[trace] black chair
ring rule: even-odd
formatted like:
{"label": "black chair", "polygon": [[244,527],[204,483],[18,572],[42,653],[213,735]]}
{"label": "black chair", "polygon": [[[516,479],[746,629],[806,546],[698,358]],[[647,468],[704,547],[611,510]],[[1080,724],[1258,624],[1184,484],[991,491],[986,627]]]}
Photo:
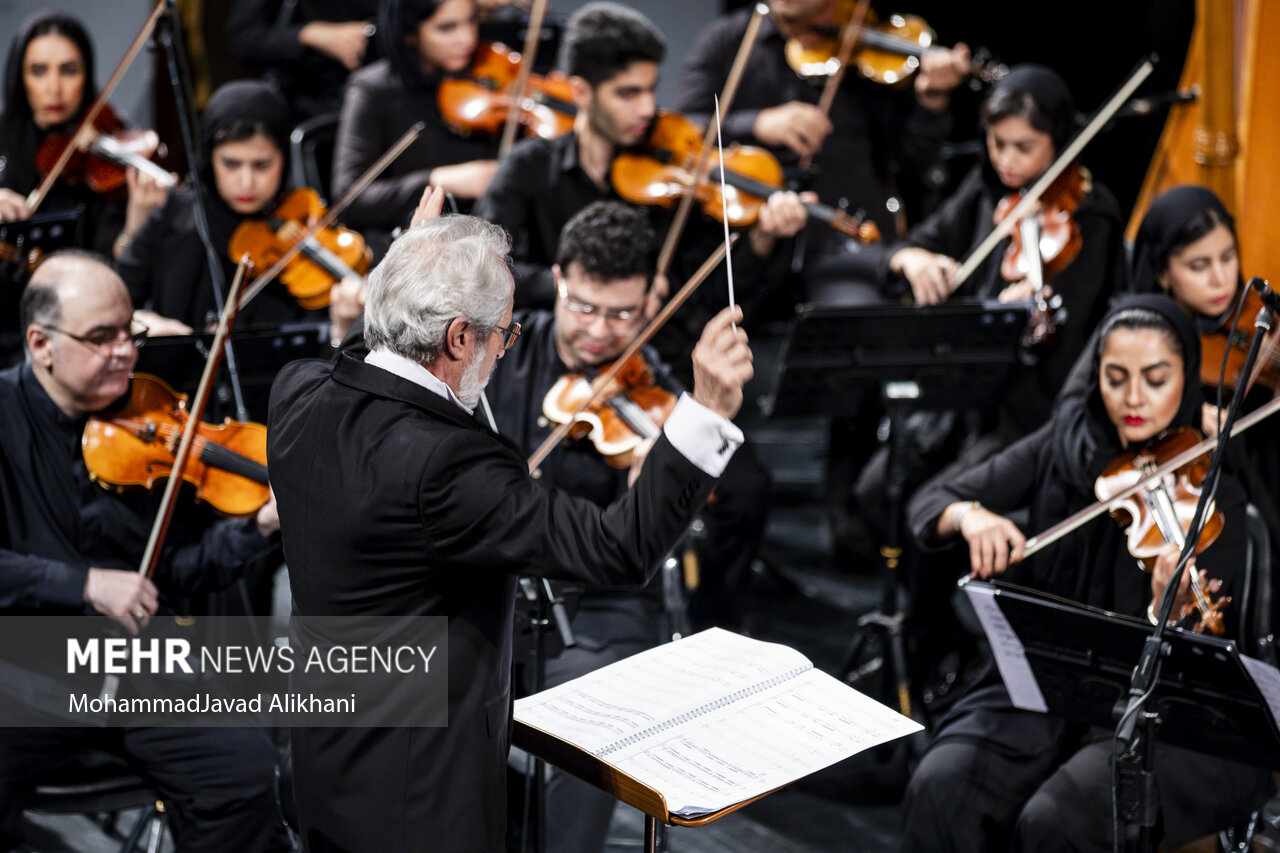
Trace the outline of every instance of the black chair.
{"label": "black chair", "polygon": [[316,116],[298,124],[290,134],[291,180],[295,186],[304,186],[313,188],[320,194],[322,202],[327,206],[331,201],[331,185],[334,150],[339,119],[339,114],[335,112]]}
{"label": "black chair", "polygon": [[105,832],[115,834],[116,813],[124,810],[143,809],[143,813],[132,828],[120,849],[120,853],[134,853],[144,841],[146,853],[158,853],[166,832],[168,817],[165,804],[155,786],[120,759],[103,752],[94,751],[78,759],[71,765],[58,771],[55,778],[38,785],[26,805],[27,811],[58,815],[65,814],[107,815],[100,825]]}
{"label": "black chair", "polygon": [[1242,588],[1242,650],[1249,655],[1274,665],[1278,665],[1277,652],[1272,617],[1275,605],[1272,576],[1272,546],[1266,522],[1257,508],[1251,504],[1246,509],[1246,549],[1244,582]]}

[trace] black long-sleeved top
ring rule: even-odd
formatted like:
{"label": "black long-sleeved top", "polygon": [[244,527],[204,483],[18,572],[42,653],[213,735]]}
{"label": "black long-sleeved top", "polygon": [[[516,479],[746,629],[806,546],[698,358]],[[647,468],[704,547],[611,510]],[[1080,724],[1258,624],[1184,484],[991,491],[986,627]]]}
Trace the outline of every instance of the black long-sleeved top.
{"label": "black long-sleeved top", "polygon": [[[39,383],[30,365],[19,365],[0,372],[0,534],[0,612],[15,614],[77,614],[85,611],[84,588],[89,568],[137,570],[161,496],[161,490],[128,490],[118,494],[90,481],[79,446],[87,418],[70,418],[57,407]],[[215,521],[212,512],[182,495],[168,534],[156,576],[157,586],[169,596],[183,596],[223,587],[233,582],[250,562],[269,555],[275,546],[259,534],[253,519]]]}
{"label": "black long-sleeved top", "polygon": [[[292,16],[287,20],[280,20],[284,0],[236,0],[228,14],[225,25],[227,48],[236,60],[255,72],[265,72],[284,92],[294,110],[301,114],[310,115],[339,110],[341,100],[341,88],[348,75],[348,69],[338,60],[300,44],[298,35],[308,22],[326,22],[375,21],[378,10],[377,0],[299,0]],[[366,65],[376,57],[377,41],[370,37],[363,60]]]}
{"label": "black long-sleeved top", "polygon": [[[905,175],[920,175],[937,158],[951,127],[950,114],[921,108],[911,90],[900,91],[868,82],[852,74],[846,76],[829,114],[834,129],[813,162],[817,172],[812,188],[825,203],[834,205],[845,197],[851,211],[864,210],[886,235],[895,233],[894,215],[885,205],[892,192],[891,165],[896,163]],[[785,41],[771,17],[765,17],[728,115],[722,115],[724,141],[760,145],[751,130],[760,111],[796,100],[816,105],[822,89],[803,80],[788,65],[784,54]],[[714,96],[722,91],[750,18],[751,9],[742,9],[712,23],[700,36],[683,63],[672,108],[705,125],[714,118]],[[788,149],[772,149],[785,168],[798,164],[798,156]]]}
{"label": "black long-sleeved top", "polygon": [[[1036,366],[1017,368],[1005,397],[1004,416],[1024,436],[1046,421],[1054,399],[1106,311],[1109,299],[1125,289],[1123,226],[1117,202],[1107,189],[1095,182],[1073,216],[1080,230],[1082,246],[1076,258],[1048,283],[1062,299],[1068,316],[1060,331],[1060,342],[1042,348]],[[987,181],[979,164],[967,175],[956,192],[925,220],[912,228],[906,238],[888,249],[882,267],[883,281],[890,285],[894,277],[888,271],[889,258],[900,248],[917,247],[963,260],[994,228],[993,214],[1000,199]],[[994,299],[1007,284],[1000,277],[999,268],[1008,239],[998,246],[951,298]]]}
{"label": "black long-sleeved top", "polygon": [[451,131],[440,114],[434,89],[429,92],[400,82],[385,59],[352,74],[346,85],[334,155],[332,193],[338,198],[416,122],[424,122],[425,128],[411,146],[345,210],[345,223],[357,230],[377,229],[386,232],[407,224],[435,167],[496,158],[498,139],[483,134],[466,137]]}

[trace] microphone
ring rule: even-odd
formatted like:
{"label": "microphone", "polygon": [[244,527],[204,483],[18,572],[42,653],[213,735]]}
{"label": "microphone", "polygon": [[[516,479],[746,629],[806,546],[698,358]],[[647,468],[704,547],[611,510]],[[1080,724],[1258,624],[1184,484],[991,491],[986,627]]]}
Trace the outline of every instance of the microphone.
{"label": "microphone", "polygon": [[1248,284],[1259,296],[1263,302],[1272,312],[1280,313],[1280,294],[1270,288],[1269,283],[1260,277],[1253,277]]}

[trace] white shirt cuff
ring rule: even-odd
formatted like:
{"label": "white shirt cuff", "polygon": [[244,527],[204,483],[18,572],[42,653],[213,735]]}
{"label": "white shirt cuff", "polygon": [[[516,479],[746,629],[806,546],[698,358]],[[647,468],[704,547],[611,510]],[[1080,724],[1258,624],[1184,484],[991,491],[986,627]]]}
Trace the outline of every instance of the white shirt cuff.
{"label": "white shirt cuff", "polygon": [[711,477],[720,477],[730,458],[744,440],[743,432],[732,422],[699,403],[686,392],[682,394],[663,428],[670,443],[691,462]]}

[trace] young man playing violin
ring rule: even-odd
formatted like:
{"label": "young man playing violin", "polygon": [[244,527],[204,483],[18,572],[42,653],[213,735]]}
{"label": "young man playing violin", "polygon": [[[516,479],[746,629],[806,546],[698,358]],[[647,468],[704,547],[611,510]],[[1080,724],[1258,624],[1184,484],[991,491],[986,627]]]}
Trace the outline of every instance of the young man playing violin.
{"label": "young man playing violin", "polygon": [[[178,505],[154,583],[136,571],[160,500],[159,491],[114,492],[92,482],[80,452],[81,433],[89,416],[115,405],[130,389],[130,373],[147,330],[135,322],[128,293],[119,277],[93,256],[69,252],[52,255],[37,268],[22,298],[21,311],[28,361],[0,374],[0,614],[70,616],[97,612],[120,624],[131,635],[144,631],[169,599],[227,586],[252,563],[275,554],[278,523],[273,499],[249,519],[214,521],[211,513],[189,500]],[[68,726],[63,718],[56,728],[0,729],[0,842],[34,787],[80,753],[100,749],[126,758],[157,786],[172,810],[172,826],[178,851],[285,850],[275,790],[276,751],[262,731],[246,729],[140,728]],[[55,708],[38,701],[39,685],[60,683],[52,671],[33,672],[0,659],[7,673],[0,696],[8,715],[52,725],[67,714],[65,698]]]}
{"label": "young man playing violin", "polygon": [[[516,302],[519,306],[549,307],[556,298],[556,286],[551,271],[561,230],[573,215],[593,201],[619,198],[611,185],[610,170],[618,150],[644,142],[657,111],[658,66],[665,56],[665,42],[652,23],[637,12],[615,3],[599,2],[586,5],[571,17],[565,36],[566,73],[570,76],[577,113],[573,132],[555,140],[527,139],[512,148],[474,212],[504,227],[512,236],[517,279]],[[750,234],[750,251],[744,244],[733,254],[737,284],[747,291],[777,241],[801,229],[808,217],[796,193],[777,192],[768,200]],[[722,239],[721,226],[693,215],[666,278],[675,283],[692,273]],[[689,306],[676,316],[690,343],[709,313]],[[655,305],[667,295],[668,281],[660,278],[650,296]],[[664,235],[670,216],[656,215],[657,232]],[[659,344],[664,354],[681,355],[681,348]],[[702,290],[723,293],[714,278]]]}

